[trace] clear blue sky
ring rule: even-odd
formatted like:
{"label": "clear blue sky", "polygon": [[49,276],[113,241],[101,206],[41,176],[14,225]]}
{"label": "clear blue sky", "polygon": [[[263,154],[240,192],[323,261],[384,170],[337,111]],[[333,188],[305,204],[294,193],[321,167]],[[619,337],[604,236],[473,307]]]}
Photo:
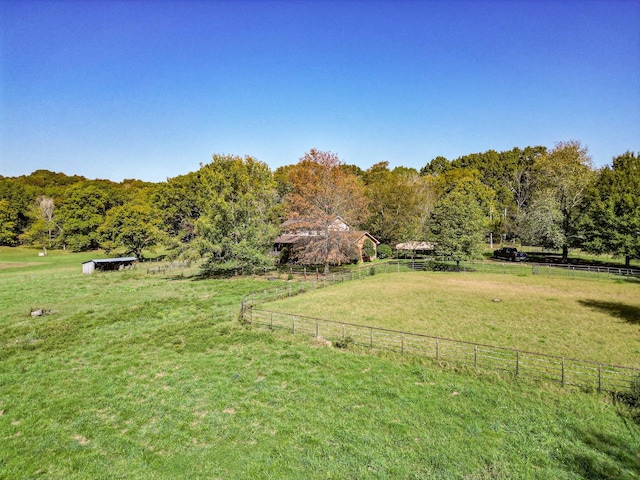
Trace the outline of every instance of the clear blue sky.
{"label": "clear blue sky", "polygon": [[43,169],[119,181],[126,177],[157,181],[196,170],[215,153],[251,155],[273,167],[295,163],[312,147],[337,153],[343,161],[366,168],[380,161],[419,169],[439,154],[451,159],[465,154],[578,140],[588,148],[597,166],[628,150],[640,151],[640,0],[434,1],[65,1],[4,0],[0,2],[0,175],[15,176]]}

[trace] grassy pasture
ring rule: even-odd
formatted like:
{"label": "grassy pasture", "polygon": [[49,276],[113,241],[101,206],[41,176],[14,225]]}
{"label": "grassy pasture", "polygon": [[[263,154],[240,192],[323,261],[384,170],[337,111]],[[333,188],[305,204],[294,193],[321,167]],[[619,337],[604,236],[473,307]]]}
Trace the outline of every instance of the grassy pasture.
{"label": "grassy pasture", "polygon": [[[84,255],[63,254],[46,256],[47,264],[0,269],[0,479],[67,479],[282,478],[559,479],[604,478],[633,479],[640,475],[640,426],[626,418],[606,397],[503,380],[495,377],[440,370],[428,362],[381,355],[362,355],[292,338],[244,329],[236,320],[242,295],[275,284],[259,279],[209,280],[145,275],[143,270],[85,275],[79,274]],[[52,315],[30,318],[30,307],[50,308]],[[0,250],[0,263],[21,252]]]}
{"label": "grassy pasture", "polygon": [[640,284],[622,280],[586,280],[567,278],[503,274],[408,272],[371,276],[359,282],[351,282],[266,304],[264,309],[443,337],[568,357],[636,367],[640,367]]}

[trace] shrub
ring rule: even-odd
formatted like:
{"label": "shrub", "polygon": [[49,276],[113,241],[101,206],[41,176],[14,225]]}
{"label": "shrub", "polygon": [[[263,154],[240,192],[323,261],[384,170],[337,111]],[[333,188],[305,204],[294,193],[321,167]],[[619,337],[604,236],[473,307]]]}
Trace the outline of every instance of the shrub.
{"label": "shrub", "polygon": [[640,375],[636,375],[630,382],[630,388],[628,392],[614,392],[613,395],[614,401],[620,402],[628,408],[628,412],[633,419],[640,422]]}
{"label": "shrub", "polygon": [[289,262],[290,256],[290,251],[288,247],[285,247],[280,251],[279,262],[282,266],[283,265]]}
{"label": "shrub", "polygon": [[334,346],[338,348],[342,348],[343,349],[348,348],[348,346],[354,343],[354,339],[350,336],[347,336],[339,338],[334,342]]}
{"label": "shrub", "polygon": [[366,260],[370,260],[374,257],[376,252],[375,247],[372,241],[368,238],[367,237],[364,242],[362,250],[363,250],[363,254]]}
{"label": "shrub", "polygon": [[392,256],[392,251],[390,246],[385,244],[380,244],[382,245],[379,245],[377,250],[378,258],[382,259],[389,258]]}

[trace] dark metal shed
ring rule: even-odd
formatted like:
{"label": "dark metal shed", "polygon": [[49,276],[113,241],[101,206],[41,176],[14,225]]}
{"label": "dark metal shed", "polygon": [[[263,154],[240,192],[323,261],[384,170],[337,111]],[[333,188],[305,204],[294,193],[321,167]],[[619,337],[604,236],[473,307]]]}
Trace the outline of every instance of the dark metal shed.
{"label": "dark metal shed", "polygon": [[120,270],[131,267],[138,259],[135,257],[118,257],[120,258],[98,259],[93,259],[82,263],[82,274],[92,274],[96,270],[104,271],[109,270]]}

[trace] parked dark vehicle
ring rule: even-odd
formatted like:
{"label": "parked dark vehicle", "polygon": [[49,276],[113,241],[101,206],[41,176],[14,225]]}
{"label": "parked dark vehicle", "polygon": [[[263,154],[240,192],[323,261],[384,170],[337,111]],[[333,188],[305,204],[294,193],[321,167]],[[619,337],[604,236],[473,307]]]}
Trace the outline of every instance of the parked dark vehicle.
{"label": "parked dark vehicle", "polygon": [[497,259],[502,259],[515,262],[520,261],[526,261],[526,254],[523,252],[518,252],[517,248],[513,247],[503,247],[494,251],[493,257]]}

